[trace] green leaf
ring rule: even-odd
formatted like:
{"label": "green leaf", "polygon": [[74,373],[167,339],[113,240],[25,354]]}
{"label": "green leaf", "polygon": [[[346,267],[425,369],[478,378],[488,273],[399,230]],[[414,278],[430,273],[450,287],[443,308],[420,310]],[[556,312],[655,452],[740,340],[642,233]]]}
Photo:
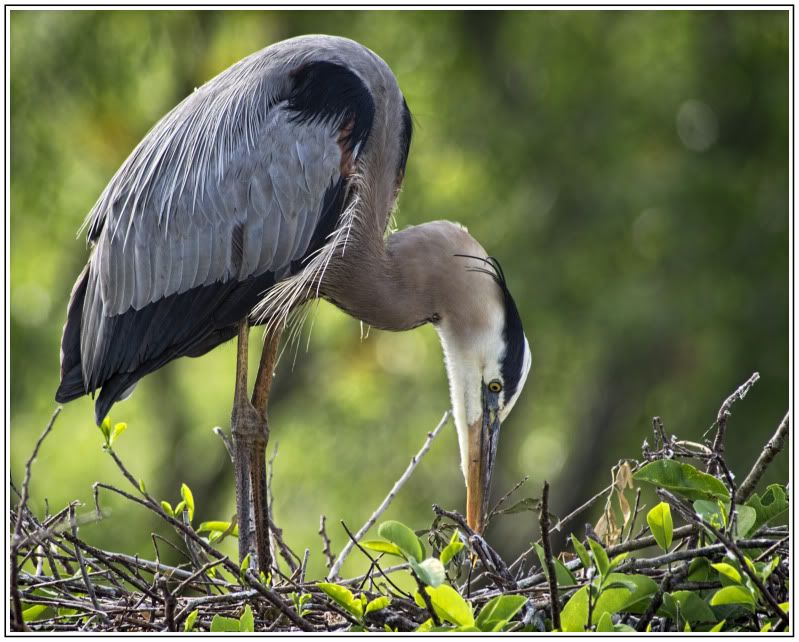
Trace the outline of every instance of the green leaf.
{"label": "green leaf", "polygon": [[[462,598],[458,592],[448,585],[445,584],[435,588],[431,587],[423,587],[430,597],[434,610],[440,619],[459,626],[473,626],[475,622],[471,606]],[[422,597],[417,591],[415,598],[417,604],[424,608],[426,608]]]}
{"label": "green leaf", "polygon": [[249,552],[244,558],[241,563],[239,569],[240,567],[240,579],[242,583],[245,578],[247,570],[249,570],[251,563],[251,555]]}
{"label": "green leaf", "polygon": [[591,566],[590,558],[587,551],[583,545],[572,532],[571,539],[573,547],[584,568],[588,570]]}
{"label": "green leaf", "polygon": [[752,507],[744,505],[740,505],[736,507],[737,518],[736,527],[736,535],[740,538],[745,537],[751,533],[757,521],[757,511]]}
{"label": "green leaf", "polygon": [[726,528],[727,520],[726,510],[718,500],[713,501],[707,500],[696,500],[693,504],[694,510],[706,521],[717,528],[721,529]]}
{"label": "green leaf", "polygon": [[606,576],[609,568],[609,560],[606,552],[602,545],[590,538],[589,537],[588,542],[591,549],[596,566],[598,571],[601,576]]}
{"label": "green leaf", "polygon": [[403,524],[397,521],[390,520],[382,523],[378,529],[378,534],[385,539],[395,544],[400,548],[407,558],[412,558],[420,563],[424,558],[424,551],[419,539],[412,530]]}
{"label": "green leaf", "polygon": [[142,494],[146,494],[146,487],[143,479],[139,479],[138,484],[139,490],[140,490]]}
{"label": "green leaf", "polygon": [[186,504],[185,500],[181,500],[174,508],[174,512],[176,517],[181,518],[184,510],[186,508]]}
{"label": "green leaf", "polygon": [[789,506],[784,488],[778,484],[772,484],[767,487],[766,492],[761,496],[756,493],[746,502],[746,506],[752,507],[756,512],[756,520],[750,532],[755,532],[760,528],[769,522],[781,516],[788,511]]}
{"label": "green leaf", "polygon": [[763,569],[760,575],[761,580],[765,583],[769,576],[774,572],[781,562],[781,557],[777,556],[770,561],[770,563],[763,566]]}
{"label": "green leaf", "polygon": [[41,617],[48,609],[48,605],[37,604],[23,610],[22,615],[24,622],[34,621],[41,618]]}
{"label": "green leaf", "polygon": [[254,616],[251,608],[249,604],[247,604],[239,620],[239,631],[253,633],[254,631]]}
{"label": "green leaf", "polygon": [[167,513],[170,517],[174,517],[175,513],[170,503],[164,500],[163,499],[160,503],[160,504],[165,513]]}
{"label": "green leaf", "polygon": [[[647,576],[638,574],[631,574],[611,573],[607,581],[611,584],[619,583],[631,591],[630,595],[621,610],[637,613],[643,613],[649,603],[651,596],[657,591],[658,586],[654,580]],[[604,596],[600,595],[598,603],[602,602]],[[607,588],[603,593],[608,592]]]}
{"label": "green leaf", "polygon": [[689,464],[679,462],[672,460],[659,460],[647,464],[633,475],[633,480],[646,482],[684,496],[692,500],[717,498],[729,500],[729,492],[722,482],[711,475],[699,471]]}
{"label": "green leaf", "polygon": [[214,633],[231,632],[239,632],[240,628],[239,620],[219,615],[215,615],[211,623],[210,632]]}
{"label": "green leaf", "polygon": [[605,612],[600,618],[597,624],[596,628],[596,632],[608,633],[614,631],[611,614],[609,612]]}
{"label": "green leaf", "polygon": [[647,513],[646,519],[652,533],[657,543],[664,551],[668,551],[672,543],[673,529],[673,523],[669,504],[664,502],[660,502]]}
{"label": "green leaf", "polygon": [[437,558],[430,557],[419,564],[412,559],[407,560],[411,567],[422,582],[427,585],[433,587],[439,587],[444,581],[446,576],[444,567],[441,561]]}
{"label": "green leaf", "polygon": [[365,615],[382,609],[387,607],[390,603],[390,598],[386,596],[381,596],[369,602],[366,606],[364,613]]}
{"label": "green leaf", "polygon": [[[639,612],[643,612],[649,602],[650,598],[657,590],[658,586],[651,578],[641,575],[627,575],[619,573],[611,573],[607,578],[607,583],[611,585],[619,585],[619,588],[610,588],[603,590],[597,599],[592,614],[592,624],[596,624],[605,612],[612,614],[622,611],[633,611],[634,607],[639,608]],[[588,587],[583,585],[569,600],[564,607],[561,616],[561,627],[564,632],[581,632],[585,630],[588,613]],[[634,591],[629,590],[632,585],[637,586]]]}
{"label": "green leaf", "polygon": [[[556,580],[558,585],[563,586],[570,586],[575,584],[576,580],[572,574],[557,558],[553,558],[555,569]],[[543,548],[540,544],[535,543],[534,546],[543,570],[548,579],[549,575],[548,568],[546,564],[545,552]]]}
{"label": "green leaf", "polygon": [[231,530],[231,522],[221,521],[207,521],[201,523],[197,529],[197,533],[212,532],[226,533],[230,532],[234,536],[238,536],[238,527],[236,523]]}
{"label": "green leaf", "polygon": [[193,495],[191,490],[187,484],[183,483],[181,486],[181,496],[186,505],[188,509],[189,517],[189,521],[193,520],[195,509],[195,505]]}
{"label": "green leaf", "polygon": [[625,560],[630,556],[630,552],[627,552],[616,555],[610,562],[609,571],[612,571],[616,568]]}
{"label": "green leaf", "polygon": [[114,425],[113,429],[110,433],[109,441],[109,445],[113,445],[114,441],[127,429],[127,423],[122,422]]}
{"label": "green leaf", "polygon": [[[717,619],[709,605],[695,593],[691,591],[677,591],[666,595],[670,596],[670,603],[678,605],[680,620],[695,623],[708,622],[715,623]],[[673,620],[677,621],[677,615],[676,608],[668,608],[665,600],[662,609],[665,615]]]}
{"label": "green leaf", "polygon": [[741,576],[738,570],[730,564],[721,562],[723,563],[714,563],[710,565],[722,576],[727,578],[736,584],[741,584]]}
{"label": "green leaf", "polygon": [[500,595],[490,600],[481,610],[475,622],[476,627],[483,632],[494,632],[501,631],[507,624],[523,607],[527,601],[526,597],[518,595]]}
{"label": "green leaf", "polygon": [[629,625],[620,623],[614,625],[613,630],[614,632],[625,633],[630,633],[630,632],[634,633],[637,631]]}
{"label": "green leaf", "polygon": [[106,417],[101,423],[99,428],[104,438],[105,444],[108,445],[110,440],[111,425],[110,418]]}
{"label": "green leaf", "polygon": [[564,632],[584,632],[587,620],[588,608],[588,587],[584,586],[574,593],[565,605],[560,615],[561,623],[561,630]]}
{"label": "green leaf", "polygon": [[186,618],[184,624],[184,632],[191,632],[197,619],[199,614],[199,610],[195,608]]}
{"label": "green leaf", "polygon": [[704,557],[695,557],[690,561],[688,572],[686,579],[690,581],[708,581],[710,577],[711,571],[710,561]]}
{"label": "green leaf", "polygon": [[441,551],[440,558],[441,562],[446,566],[464,547],[463,543],[460,539],[459,531],[455,529],[449,542],[445,548]]}
{"label": "green leaf", "polygon": [[710,606],[717,606],[733,604],[738,604],[747,606],[750,610],[754,611],[755,600],[751,593],[743,586],[735,585],[720,588],[712,597],[710,601]]}
{"label": "green leaf", "polygon": [[318,584],[318,587],[337,603],[350,613],[360,619],[363,614],[363,606],[361,600],[355,597],[351,591],[345,587],[336,584],[323,582]]}
{"label": "green leaf", "polygon": [[718,632],[722,631],[724,626],[726,622],[726,618],[722,620],[711,628],[708,632]]}
{"label": "green leaf", "polygon": [[401,549],[395,544],[382,540],[366,540],[361,542],[361,545],[365,548],[381,553],[391,554],[404,559]]}

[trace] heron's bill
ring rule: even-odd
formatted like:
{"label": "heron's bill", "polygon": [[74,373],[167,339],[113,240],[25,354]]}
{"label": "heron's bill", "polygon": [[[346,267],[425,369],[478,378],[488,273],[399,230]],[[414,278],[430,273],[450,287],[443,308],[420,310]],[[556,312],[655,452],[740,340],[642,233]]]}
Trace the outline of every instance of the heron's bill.
{"label": "heron's bill", "polygon": [[484,413],[482,419],[469,426],[467,485],[467,523],[476,533],[481,534],[484,530],[490,492],[490,488],[496,453],[500,425],[497,407],[484,398]]}

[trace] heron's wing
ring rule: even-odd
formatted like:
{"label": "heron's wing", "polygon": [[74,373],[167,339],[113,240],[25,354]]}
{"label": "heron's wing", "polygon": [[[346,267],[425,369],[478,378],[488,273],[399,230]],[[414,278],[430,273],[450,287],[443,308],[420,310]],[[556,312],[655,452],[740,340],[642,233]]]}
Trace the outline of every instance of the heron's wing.
{"label": "heron's wing", "polygon": [[[213,336],[249,313],[261,294],[277,280],[302,269],[303,262],[334,230],[345,199],[347,177],[341,173],[342,152],[355,155],[370,132],[375,105],[367,88],[355,73],[338,64],[310,62],[287,74],[261,70],[245,83],[236,82],[238,64],[187,98],[149,133],[109,184],[91,214],[89,237],[96,244],[83,285],[75,290],[82,298],[79,356],[73,346],[62,345],[62,377],[80,361],[84,392],[96,390],[118,374],[138,374],[135,379],[180,355],[197,353]],[[64,337],[76,335],[68,319]]]}

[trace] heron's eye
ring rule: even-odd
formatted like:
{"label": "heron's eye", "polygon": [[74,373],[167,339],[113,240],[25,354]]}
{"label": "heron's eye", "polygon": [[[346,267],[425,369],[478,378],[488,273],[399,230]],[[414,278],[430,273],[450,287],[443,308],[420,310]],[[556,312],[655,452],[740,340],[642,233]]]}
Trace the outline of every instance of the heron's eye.
{"label": "heron's eye", "polygon": [[498,380],[493,380],[488,384],[488,388],[491,392],[495,393],[498,393],[502,391],[502,383]]}

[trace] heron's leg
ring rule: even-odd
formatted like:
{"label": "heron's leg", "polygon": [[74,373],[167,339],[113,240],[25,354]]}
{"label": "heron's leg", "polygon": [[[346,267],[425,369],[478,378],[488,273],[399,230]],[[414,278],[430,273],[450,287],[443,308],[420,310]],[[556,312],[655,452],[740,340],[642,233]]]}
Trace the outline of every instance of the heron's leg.
{"label": "heron's leg", "polygon": [[251,480],[257,556],[260,570],[267,571],[271,565],[271,557],[269,527],[268,497],[266,475],[266,446],[268,442],[269,430],[267,415],[267,408],[270,389],[277,359],[281,330],[272,328],[266,331],[261,359],[252,396],[252,406],[257,414],[262,418],[261,431],[252,451],[251,472]]}
{"label": "heron's leg", "polygon": [[233,437],[237,516],[239,535],[239,559],[240,563],[251,551],[251,502],[252,456],[258,431],[258,418],[248,398],[247,379],[249,322],[246,318],[239,325],[234,402],[231,417],[231,433]]}

